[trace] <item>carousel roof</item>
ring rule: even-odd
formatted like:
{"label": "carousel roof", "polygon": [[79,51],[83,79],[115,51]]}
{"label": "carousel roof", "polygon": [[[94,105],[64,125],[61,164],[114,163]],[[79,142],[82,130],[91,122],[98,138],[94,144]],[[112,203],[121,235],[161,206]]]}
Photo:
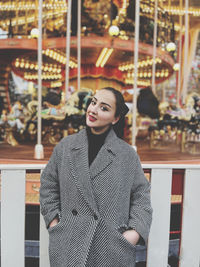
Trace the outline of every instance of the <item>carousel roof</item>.
{"label": "carousel roof", "polygon": [[[110,1],[82,0],[81,19],[81,51],[82,77],[104,77],[118,80],[126,87],[133,83],[133,71],[135,67],[133,63],[134,47],[134,25],[135,0],[116,0]],[[37,81],[37,38],[38,4],[37,0],[22,1],[18,0],[13,1],[3,0],[0,3],[0,39],[1,46],[0,57],[1,61],[12,62],[12,70],[28,80]],[[66,20],[68,9],[67,1],[63,0],[45,0],[43,4],[43,80],[46,85],[50,87],[59,82],[63,84],[66,59],[66,43],[65,39],[66,33]],[[176,42],[178,38],[180,30],[183,31],[184,27],[180,29],[179,18],[184,17],[185,11],[185,1],[169,0],[158,1],[158,28],[157,47],[156,70],[156,82],[159,83],[168,78],[173,74],[173,67],[176,61],[177,51],[167,51],[167,44]],[[138,71],[138,82],[140,87],[151,85],[152,73],[153,35],[154,19],[154,1],[144,0],[140,4],[140,37]],[[77,74],[77,0],[72,0],[72,7],[71,40],[70,63],[70,77],[74,78]],[[200,19],[200,0],[190,0],[188,10],[190,18],[190,25],[197,24]],[[111,26],[114,26],[114,33],[109,31]]]}

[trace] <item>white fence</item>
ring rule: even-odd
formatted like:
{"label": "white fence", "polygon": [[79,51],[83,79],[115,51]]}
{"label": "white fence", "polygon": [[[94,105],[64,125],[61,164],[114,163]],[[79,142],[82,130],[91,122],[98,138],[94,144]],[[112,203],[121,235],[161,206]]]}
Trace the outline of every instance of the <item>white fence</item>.
{"label": "white fence", "polygon": [[[181,232],[179,263],[179,267],[200,267],[200,176],[200,165],[173,165],[165,164],[161,165],[149,164],[143,164],[143,169],[151,169],[151,194],[153,210],[153,221],[149,238],[147,252],[147,267],[167,267],[168,258],[169,242],[170,217],[171,201],[172,173],[174,169],[182,169],[185,171],[184,178],[183,203],[183,208]],[[1,175],[1,263],[1,267],[24,267],[25,247],[25,196],[26,170],[43,170],[44,166],[40,164],[27,165],[0,165]],[[48,252],[48,235],[43,219],[40,215],[40,267],[49,267]]]}

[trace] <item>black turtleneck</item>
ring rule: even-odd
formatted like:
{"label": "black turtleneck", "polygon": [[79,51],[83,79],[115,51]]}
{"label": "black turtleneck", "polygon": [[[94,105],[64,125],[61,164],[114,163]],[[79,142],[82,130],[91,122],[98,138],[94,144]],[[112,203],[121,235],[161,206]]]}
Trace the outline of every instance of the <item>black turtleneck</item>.
{"label": "black turtleneck", "polygon": [[88,142],[88,153],[89,167],[97,155],[105,141],[106,137],[108,134],[110,130],[110,128],[105,132],[101,134],[97,135],[92,133],[90,128],[88,127],[85,129],[87,130]]}

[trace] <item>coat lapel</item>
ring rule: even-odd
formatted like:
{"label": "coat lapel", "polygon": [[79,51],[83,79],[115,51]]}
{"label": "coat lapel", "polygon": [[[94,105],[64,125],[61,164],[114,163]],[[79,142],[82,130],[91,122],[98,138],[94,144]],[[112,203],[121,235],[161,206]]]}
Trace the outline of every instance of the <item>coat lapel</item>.
{"label": "coat lapel", "polygon": [[89,169],[88,156],[88,143],[86,130],[84,129],[78,133],[76,137],[71,145],[71,155],[70,160],[71,170],[77,187],[87,203],[94,212],[98,213],[98,209],[96,203],[93,193],[93,191],[91,183],[91,179],[93,179],[104,170],[111,164],[115,156],[115,147],[113,143],[116,139],[116,136],[113,130],[111,130],[106,138],[105,142],[94,160]]}
{"label": "coat lapel", "polygon": [[87,135],[85,130],[83,130],[77,134],[77,138],[74,141],[71,146],[71,159],[70,157],[71,165],[71,170],[77,187],[84,198],[85,200],[93,211],[97,212],[98,211],[94,197],[92,188],[90,180],[90,175],[88,159],[88,144]]}

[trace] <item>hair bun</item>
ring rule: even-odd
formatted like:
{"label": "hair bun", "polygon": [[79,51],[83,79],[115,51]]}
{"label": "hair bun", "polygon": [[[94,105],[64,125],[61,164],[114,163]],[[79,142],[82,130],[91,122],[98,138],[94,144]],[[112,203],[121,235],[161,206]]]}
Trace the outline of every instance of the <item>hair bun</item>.
{"label": "hair bun", "polygon": [[122,107],[121,114],[123,116],[125,116],[129,111],[129,110],[128,106],[124,103]]}

